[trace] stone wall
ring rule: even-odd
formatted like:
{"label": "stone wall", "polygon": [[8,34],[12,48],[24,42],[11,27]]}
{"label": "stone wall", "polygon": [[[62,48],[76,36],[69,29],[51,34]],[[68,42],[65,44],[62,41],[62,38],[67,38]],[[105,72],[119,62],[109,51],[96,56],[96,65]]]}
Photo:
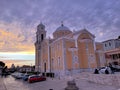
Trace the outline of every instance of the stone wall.
{"label": "stone wall", "polygon": [[91,82],[98,83],[98,84],[111,85],[116,86],[120,86],[120,74],[107,74],[109,75],[105,74],[93,74],[87,73],[80,76],[81,79],[85,79]]}

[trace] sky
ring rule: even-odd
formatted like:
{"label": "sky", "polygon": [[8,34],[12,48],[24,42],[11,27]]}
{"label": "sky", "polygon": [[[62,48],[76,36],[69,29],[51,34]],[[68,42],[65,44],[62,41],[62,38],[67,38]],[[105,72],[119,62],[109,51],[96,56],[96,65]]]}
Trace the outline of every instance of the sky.
{"label": "sky", "polygon": [[101,42],[109,39],[116,38],[120,35],[120,0],[0,0],[0,60],[4,59],[8,59],[12,60],[17,59],[22,60],[20,59],[29,60],[33,60],[35,59],[34,50],[35,37],[36,29],[37,25],[41,22],[46,26],[47,36],[48,37],[52,37],[52,33],[56,30],[56,28],[60,26],[62,20],[65,23],[63,24],[71,29],[69,30],[80,30],[84,28],[85,28],[96,36],[96,40],[97,42]]}

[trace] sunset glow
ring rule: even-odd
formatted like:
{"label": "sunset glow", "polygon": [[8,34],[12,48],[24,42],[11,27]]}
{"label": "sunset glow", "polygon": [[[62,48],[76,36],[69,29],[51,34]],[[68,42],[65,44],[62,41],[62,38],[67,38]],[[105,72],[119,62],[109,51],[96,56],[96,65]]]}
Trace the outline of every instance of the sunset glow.
{"label": "sunset glow", "polygon": [[11,52],[4,52],[2,53],[1,51],[0,56],[0,60],[34,60],[35,58],[34,57],[34,53],[32,52],[13,52],[15,53]]}

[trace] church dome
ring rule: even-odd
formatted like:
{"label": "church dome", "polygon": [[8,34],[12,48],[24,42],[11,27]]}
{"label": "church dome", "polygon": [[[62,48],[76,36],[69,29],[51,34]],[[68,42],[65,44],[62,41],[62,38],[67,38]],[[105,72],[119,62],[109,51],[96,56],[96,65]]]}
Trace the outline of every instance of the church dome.
{"label": "church dome", "polygon": [[70,32],[70,29],[62,24],[60,24],[62,25],[55,30],[58,31],[69,30]]}
{"label": "church dome", "polygon": [[69,31],[71,30],[67,27],[63,25],[63,22],[60,27],[57,28],[53,34],[54,39],[56,39],[67,35],[73,32],[71,31]]}

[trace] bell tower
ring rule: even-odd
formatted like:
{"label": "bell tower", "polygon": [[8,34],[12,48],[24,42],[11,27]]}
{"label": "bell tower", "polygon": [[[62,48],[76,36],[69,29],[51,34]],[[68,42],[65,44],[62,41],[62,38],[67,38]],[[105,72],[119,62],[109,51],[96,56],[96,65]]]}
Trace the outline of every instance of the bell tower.
{"label": "bell tower", "polygon": [[38,71],[42,71],[40,70],[41,64],[41,43],[45,40],[46,36],[46,32],[45,27],[41,22],[37,27],[36,37],[35,48],[35,70]]}
{"label": "bell tower", "polygon": [[46,37],[46,34],[45,27],[41,22],[37,27],[36,37],[37,43],[41,43]]}

